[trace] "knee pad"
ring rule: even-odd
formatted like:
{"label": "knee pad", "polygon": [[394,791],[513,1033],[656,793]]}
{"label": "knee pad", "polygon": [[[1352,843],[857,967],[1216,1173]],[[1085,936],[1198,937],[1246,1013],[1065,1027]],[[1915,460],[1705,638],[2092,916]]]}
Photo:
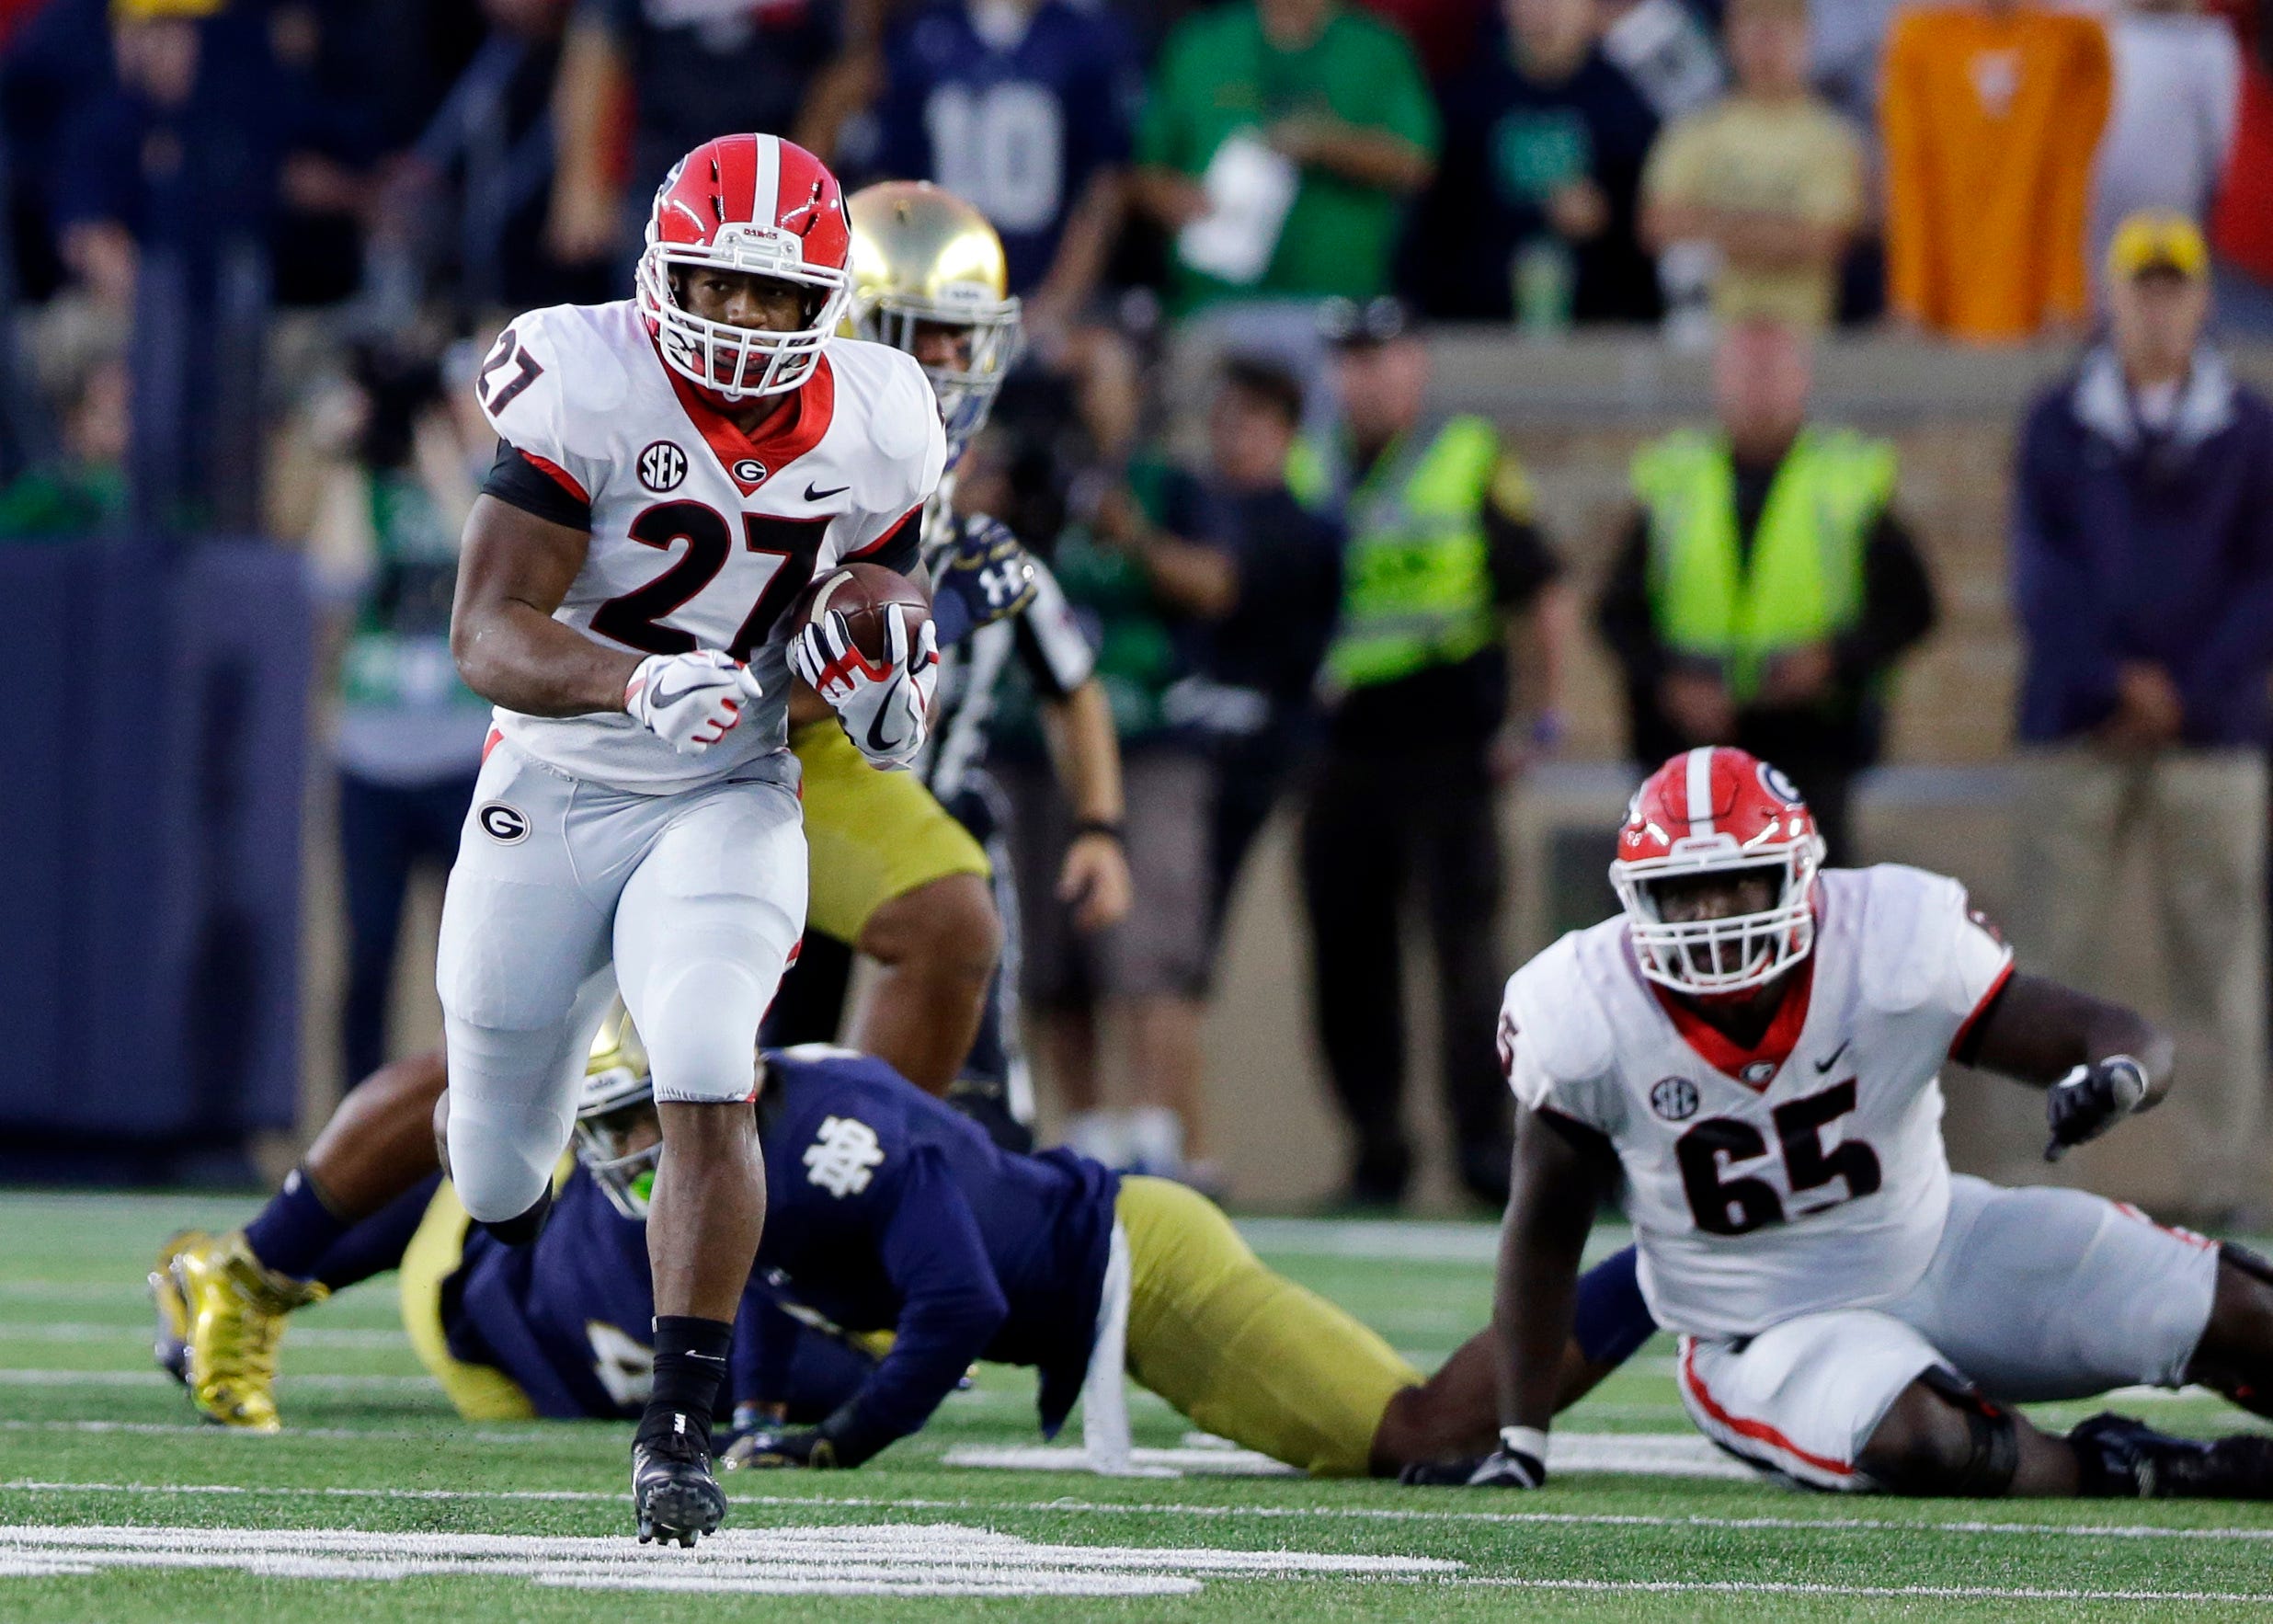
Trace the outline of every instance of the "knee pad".
{"label": "knee pad", "polygon": [[2017,1426],[2012,1412],[1984,1398],[1977,1390],[1949,1372],[1935,1367],[1923,1374],[1921,1381],[1960,1412],[1968,1426],[1969,1452],[1965,1463],[1946,1492],[1961,1497],[2001,1497],[2009,1491],[2018,1466]]}
{"label": "knee pad", "polygon": [[568,1144],[573,1124],[573,1099],[557,1104],[546,1096],[523,1100],[490,1098],[461,1079],[443,1096],[448,1112],[444,1125],[448,1172],[462,1204],[471,1217],[485,1225],[507,1224],[528,1216],[549,1194],[553,1171]]}
{"label": "knee pad", "polygon": [[723,959],[680,970],[633,1012],[647,1046],[657,1101],[673,1103],[730,1103],[749,1099],[755,1088],[755,1056],[758,1029],[773,989],[740,962]]}

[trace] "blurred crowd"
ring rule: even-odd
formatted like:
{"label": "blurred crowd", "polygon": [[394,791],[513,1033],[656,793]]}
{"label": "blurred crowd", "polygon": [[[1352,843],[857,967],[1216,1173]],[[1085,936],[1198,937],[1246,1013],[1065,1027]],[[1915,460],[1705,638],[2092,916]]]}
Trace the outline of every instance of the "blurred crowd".
{"label": "blurred crowd", "polygon": [[[1135,912],[1102,933],[1026,886],[1026,1003],[1075,1144],[1114,1161],[1206,1172],[1200,1033],[1235,880],[1273,808],[1295,797],[1320,1047],[1351,1135],[1350,1200],[1394,1203],[1411,1181],[1399,918],[1423,915],[1460,1180],[1487,1202],[1505,1194],[1506,1102],[1491,1041],[1500,989],[1498,790],[1561,738],[1568,654],[1589,617],[1625,677],[1632,756],[1739,742],[1792,772],[1842,860],[1852,852],[1849,786],[1876,757],[1888,677],[1936,622],[1936,592],[1889,444],[1812,417],[1814,336],[1874,325],[1967,345],[2068,337],[2091,347],[2024,428],[2014,599],[2028,658],[2018,727],[2048,784],[2043,872],[2091,872],[2136,828],[2189,854],[2168,928],[2229,1053],[2235,1113],[2263,1092],[2266,670],[2273,661],[2273,429],[2200,337],[2212,293],[2228,331],[2273,332],[2273,2],[1926,0],[0,0],[0,307],[22,338],[0,361],[0,538],[90,534],[126,522],[138,391],[126,340],[170,267],[194,312],[252,295],[268,318],[262,507],[270,532],[305,539],[337,634],[336,762],[350,941],[341,1067],[350,1080],[380,1060],[404,889],[418,863],[449,861],[478,757],[484,711],[456,681],[445,644],[458,531],[491,449],[466,387],[496,322],[517,308],[624,297],[651,191],[678,154],[727,129],[786,132],[844,178],[931,177],[973,201],[1001,231],[1028,348],[958,493],[1049,555],[1094,644],[1126,763]],[[1456,320],[1548,336],[1580,326],[1657,324],[1670,346],[1712,352],[1716,417],[1642,448],[1610,578],[1592,605],[1571,590],[1524,467],[1489,421],[1433,411],[1426,331]],[[1027,874],[1055,875],[1066,841],[1031,696],[1008,693],[995,750]],[[2052,932],[2088,961],[2090,920]]]}

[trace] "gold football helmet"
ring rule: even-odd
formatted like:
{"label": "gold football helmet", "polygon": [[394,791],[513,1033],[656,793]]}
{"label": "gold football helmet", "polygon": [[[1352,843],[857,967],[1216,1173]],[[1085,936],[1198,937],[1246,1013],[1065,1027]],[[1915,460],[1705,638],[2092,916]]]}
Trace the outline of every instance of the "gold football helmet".
{"label": "gold football helmet", "polygon": [[646,1050],[623,1001],[617,999],[592,1042],[575,1127],[575,1153],[620,1214],[644,1220],[661,1149],[651,1124],[640,1122],[652,1109],[653,1087]]}
{"label": "gold football helmet", "polygon": [[[938,398],[953,460],[984,424],[1020,345],[1020,302],[1008,294],[1006,258],[999,234],[981,212],[957,196],[927,181],[887,181],[866,187],[846,200],[851,231],[850,323],[856,336],[906,350],[923,361]],[[940,336],[968,341],[939,345]]]}

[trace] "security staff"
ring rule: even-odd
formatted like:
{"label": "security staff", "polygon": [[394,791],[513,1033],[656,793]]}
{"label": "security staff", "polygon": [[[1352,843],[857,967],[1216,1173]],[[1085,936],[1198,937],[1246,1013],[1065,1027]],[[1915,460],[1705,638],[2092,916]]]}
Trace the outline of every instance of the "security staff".
{"label": "security staff", "polygon": [[[1558,738],[1560,680],[1576,611],[1558,578],[1560,566],[1532,518],[1529,482],[1490,423],[1478,417],[1425,417],[1429,354],[1394,299],[1330,302],[1322,314],[1345,430],[1338,446],[1297,457],[1297,492],[1345,507],[1348,535],[1340,631],[1328,655],[1329,742],[1302,829],[1303,877],[1311,932],[1317,1019],[1331,1079],[1355,1140],[1345,1197],[1354,1205],[1395,1204],[1405,1192],[1412,1158],[1399,1122],[1405,1046],[1399,950],[1401,903],[1417,884],[1424,901],[1437,967],[1443,1075],[1461,1184],[1494,1207],[1505,1201],[1509,1163],[1508,1101],[1491,1040],[1502,973],[1493,942],[1502,887],[1494,790],[1528,755]],[[1523,663],[1535,667],[1534,706],[1525,714],[1511,702],[1511,678]],[[1518,662],[1511,647],[1524,611],[1535,623],[1534,660]]]}
{"label": "security staff", "polygon": [[1714,356],[1717,430],[1680,430],[1643,447],[1632,463],[1634,508],[1599,608],[1598,625],[1622,666],[1628,693],[1633,759],[1654,762],[1697,745],[1732,744],[1779,765],[1800,785],[1836,863],[1856,862],[1848,810],[1851,778],[1879,755],[1884,694],[1893,660],[1932,629],[1936,612],[1929,573],[1909,531],[1893,510],[1896,460],[1890,444],[1806,420],[1812,373],[1809,339],[1781,324],[1758,318],[1728,328]]}

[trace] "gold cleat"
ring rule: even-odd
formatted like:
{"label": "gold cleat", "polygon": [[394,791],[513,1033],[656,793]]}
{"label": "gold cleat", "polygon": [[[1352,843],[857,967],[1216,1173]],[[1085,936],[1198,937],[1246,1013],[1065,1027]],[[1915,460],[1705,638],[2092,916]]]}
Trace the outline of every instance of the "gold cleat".
{"label": "gold cleat", "polygon": [[239,1231],[176,1252],[169,1269],[188,1313],[187,1374],[192,1403],[206,1419],[232,1427],[271,1434],[281,1427],[274,1397],[279,1345],[289,1313],[325,1299],[330,1293],[322,1284],[294,1279],[261,1265]]}
{"label": "gold cleat", "polygon": [[176,1259],[182,1252],[211,1245],[214,1237],[202,1230],[188,1229],[177,1232],[164,1243],[154,1269],[146,1276],[155,1312],[155,1329],[153,1347],[154,1356],[159,1367],[179,1382],[188,1385],[188,1345],[191,1322],[187,1301],[172,1270]]}

